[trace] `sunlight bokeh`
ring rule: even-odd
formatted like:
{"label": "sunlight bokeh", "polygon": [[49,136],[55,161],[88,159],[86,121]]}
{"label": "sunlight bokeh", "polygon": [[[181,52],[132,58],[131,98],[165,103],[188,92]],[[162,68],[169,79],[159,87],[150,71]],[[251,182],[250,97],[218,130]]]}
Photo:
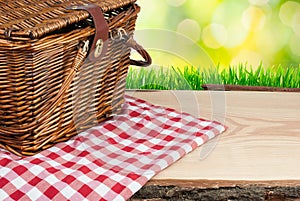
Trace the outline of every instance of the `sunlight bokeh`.
{"label": "sunlight bokeh", "polygon": [[[202,61],[208,59],[203,57],[208,55],[215,65],[219,65],[225,67],[231,65],[236,65],[241,63],[250,65],[255,68],[261,63],[267,66],[279,65],[288,66],[298,66],[300,59],[300,2],[295,0],[242,0],[238,1],[234,0],[185,0],[138,0],[137,2],[141,7],[141,11],[137,23],[136,30],[151,29],[173,31],[186,37],[198,44],[200,48],[204,50],[206,54],[196,55],[192,53],[193,50],[184,49],[195,57],[194,60],[199,66],[206,65]],[[151,50],[151,52],[155,65],[183,66],[188,64],[181,58],[176,58],[170,53],[155,51]],[[163,47],[164,41],[163,37],[156,36],[155,40],[157,40]],[[143,44],[145,41],[139,41]],[[142,40],[149,40],[145,38]]]}

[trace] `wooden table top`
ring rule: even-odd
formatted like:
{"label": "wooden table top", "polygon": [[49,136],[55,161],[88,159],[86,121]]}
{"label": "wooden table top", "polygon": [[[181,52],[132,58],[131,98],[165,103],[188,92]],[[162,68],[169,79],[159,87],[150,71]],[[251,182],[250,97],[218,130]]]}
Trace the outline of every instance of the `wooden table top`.
{"label": "wooden table top", "polygon": [[184,91],[154,91],[150,92],[134,91],[128,91],[126,94],[146,100],[157,105],[173,108],[179,111],[189,112],[190,114],[208,119],[218,120],[224,123],[228,127],[227,131],[214,140],[198,148],[177,162],[154,177],[147,185],[173,185],[205,187],[242,185],[247,184],[281,185],[300,185],[300,93],[291,93],[283,92],[279,93],[271,92],[234,92]]}

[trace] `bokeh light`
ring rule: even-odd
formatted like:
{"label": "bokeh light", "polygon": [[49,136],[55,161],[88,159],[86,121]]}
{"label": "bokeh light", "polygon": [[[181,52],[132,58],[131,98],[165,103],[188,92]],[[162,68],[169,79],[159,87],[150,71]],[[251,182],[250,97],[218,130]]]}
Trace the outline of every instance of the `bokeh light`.
{"label": "bokeh light", "polygon": [[167,3],[172,6],[178,7],[184,4],[186,0],[167,0]]}
{"label": "bokeh light", "polygon": [[296,13],[300,11],[300,4],[298,2],[294,1],[287,1],[281,5],[279,15],[281,20],[285,25],[292,26],[293,20],[294,17]]}
{"label": "bokeh light", "polygon": [[185,19],[178,24],[177,31],[178,32],[185,35],[194,41],[196,41],[197,42],[200,38],[201,33],[201,29],[197,21],[190,19]]}
{"label": "bokeh light", "polygon": [[250,3],[254,5],[259,6],[267,5],[269,2],[269,0],[249,0]]}
{"label": "bokeh light", "polygon": [[249,31],[256,31],[263,28],[265,24],[266,18],[264,11],[260,8],[253,6],[248,7],[243,13],[242,18],[242,23],[245,28]]}
{"label": "bokeh light", "polygon": [[212,21],[215,23],[221,24],[222,25],[226,28],[227,32],[227,40],[224,46],[228,48],[232,48],[241,45],[246,38],[248,34],[248,32],[244,27],[241,21],[241,18],[244,11],[247,7],[248,6],[246,1],[242,2],[243,3],[238,3],[237,4],[235,0],[229,0],[221,2],[217,8],[216,8]]}
{"label": "bokeh light", "polygon": [[293,18],[292,23],[292,27],[294,32],[299,36],[300,36],[300,10],[297,12],[296,12]]}
{"label": "bokeh light", "polygon": [[203,31],[202,39],[205,45],[210,48],[215,49],[222,48],[220,47],[224,46],[227,41],[227,32],[226,28],[222,25],[220,24],[214,23],[209,25],[208,25]]}
{"label": "bokeh light", "polygon": [[[282,64],[289,66],[298,66],[300,61],[300,2],[296,0],[210,0],[136,0],[142,9],[137,22],[137,29],[153,28],[158,29],[174,31],[187,37],[196,42],[211,58],[215,64],[219,64],[223,67],[240,63],[247,63],[255,67],[261,63],[270,66]],[[182,65],[182,63],[170,56],[170,58],[166,54],[157,57],[156,64],[165,64],[173,61],[172,65],[177,66]],[[201,55],[196,55],[197,59],[201,61]],[[162,40],[157,37],[156,40]]]}

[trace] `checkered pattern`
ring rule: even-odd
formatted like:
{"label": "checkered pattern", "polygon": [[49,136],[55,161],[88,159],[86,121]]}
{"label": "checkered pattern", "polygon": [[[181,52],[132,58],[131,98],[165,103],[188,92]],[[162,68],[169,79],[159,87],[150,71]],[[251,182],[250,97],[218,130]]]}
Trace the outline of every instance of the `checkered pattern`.
{"label": "checkered pattern", "polygon": [[61,143],[32,157],[20,158],[4,150],[0,150],[0,200],[6,200],[109,200],[127,200],[151,178],[156,174],[198,146],[225,130],[224,126],[218,123],[195,118],[187,114],[177,112],[171,109],[152,105],[144,101],[127,96],[124,106],[124,114],[118,116],[111,120],[105,122],[100,125],[80,134],[67,142]]}

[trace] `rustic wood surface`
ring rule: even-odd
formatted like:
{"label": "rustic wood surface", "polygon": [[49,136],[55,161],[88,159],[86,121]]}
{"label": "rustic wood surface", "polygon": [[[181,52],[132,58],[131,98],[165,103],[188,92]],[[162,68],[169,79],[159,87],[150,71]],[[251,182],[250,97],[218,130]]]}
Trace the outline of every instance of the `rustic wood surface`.
{"label": "rustic wood surface", "polygon": [[132,200],[252,200],[300,200],[300,93],[274,92],[237,92],[231,91],[227,92],[217,91],[160,91],[144,92],[130,91],[126,94],[143,99],[155,104],[170,107],[180,111],[188,112],[193,115],[224,122],[228,127],[227,131],[214,140],[200,147],[157,175],[134,196]]}

